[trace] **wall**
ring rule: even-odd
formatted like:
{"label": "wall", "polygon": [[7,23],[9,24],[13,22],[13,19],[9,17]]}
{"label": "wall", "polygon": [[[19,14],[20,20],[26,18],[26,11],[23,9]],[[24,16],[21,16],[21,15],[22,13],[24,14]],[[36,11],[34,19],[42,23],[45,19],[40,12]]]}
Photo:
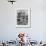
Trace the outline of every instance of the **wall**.
{"label": "wall", "polygon": [[[46,10],[46,8],[45,4],[46,6],[45,2],[46,2],[45,0],[17,0],[17,1],[13,6],[12,4],[7,2],[7,0],[0,0],[0,40],[12,40],[10,39],[14,40],[17,36],[18,32],[25,32],[31,35],[31,38],[34,40],[40,41],[41,40],[46,40],[46,36],[45,38],[46,32],[46,20],[45,22],[46,18],[46,12],[45,14]],[[21,28],[16,28],[15,24],[16,22],[16,17],[15,19],[16,15],[15,12],[16,8],[31,8],[31,28],[23,28],[19,29]]]}

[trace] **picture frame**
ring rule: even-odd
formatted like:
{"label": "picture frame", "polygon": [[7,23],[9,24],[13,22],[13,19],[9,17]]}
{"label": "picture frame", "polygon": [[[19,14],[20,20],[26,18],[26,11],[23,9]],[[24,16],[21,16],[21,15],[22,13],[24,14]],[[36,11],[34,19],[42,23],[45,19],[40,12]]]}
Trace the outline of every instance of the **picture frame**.
{"label": "picture frame", "polygon": [[31,8],[17,8],[16,11],[16,28],[31,28]]}

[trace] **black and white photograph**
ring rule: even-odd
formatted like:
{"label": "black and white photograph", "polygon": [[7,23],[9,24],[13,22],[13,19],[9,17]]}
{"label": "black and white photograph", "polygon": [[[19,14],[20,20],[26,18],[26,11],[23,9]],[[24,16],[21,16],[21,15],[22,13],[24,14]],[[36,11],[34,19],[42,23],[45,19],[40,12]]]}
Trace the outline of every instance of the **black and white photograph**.
{"label": "black and white photograph", "polygon": [[30,26],[31,22],[31,20],[30,22],[31,18],[30,15],[31,17],[30,8],[20,8],[16,10],[16,27],[30,27],[31,25]]}

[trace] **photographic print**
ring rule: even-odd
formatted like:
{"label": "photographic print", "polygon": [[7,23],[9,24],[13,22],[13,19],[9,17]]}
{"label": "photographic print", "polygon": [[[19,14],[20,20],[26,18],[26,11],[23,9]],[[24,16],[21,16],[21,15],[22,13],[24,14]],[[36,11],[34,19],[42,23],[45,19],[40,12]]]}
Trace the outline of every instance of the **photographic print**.
{"label": "photographic print", "polygon": [[22,28],[25,27],[30,27],[31,25],[30,17],[31,19],[30,9],[28,8],[20,8],[16,10],[16,27]]}

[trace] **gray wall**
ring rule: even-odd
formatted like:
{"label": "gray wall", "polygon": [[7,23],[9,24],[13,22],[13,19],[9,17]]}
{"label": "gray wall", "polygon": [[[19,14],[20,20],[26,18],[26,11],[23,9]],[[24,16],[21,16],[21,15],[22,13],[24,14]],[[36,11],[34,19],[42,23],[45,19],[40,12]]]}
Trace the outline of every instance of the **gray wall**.
{"label": "gray wall", "polygon": [[[41,40],[46,40],[46,12],[45,14],[46,10],[46,6],[44,5],[46,5],[46,1],[44,0],[17,0],[17,1],[13,6],[12,4],[7,2],[7,0],[0,0],[0,40],[12,40],[10,39],[14,40],[17,36],[18,33],[21,32],[25,32],[29,34],[31,34],[31,38],[34,40],[40,41]],[[15,22],[16,24],[16,20],[15,16],[16,18],[15,12],[16,8],[31,8],[31,28],[23,28],[19,29],[21,28],[16,28]]]}

